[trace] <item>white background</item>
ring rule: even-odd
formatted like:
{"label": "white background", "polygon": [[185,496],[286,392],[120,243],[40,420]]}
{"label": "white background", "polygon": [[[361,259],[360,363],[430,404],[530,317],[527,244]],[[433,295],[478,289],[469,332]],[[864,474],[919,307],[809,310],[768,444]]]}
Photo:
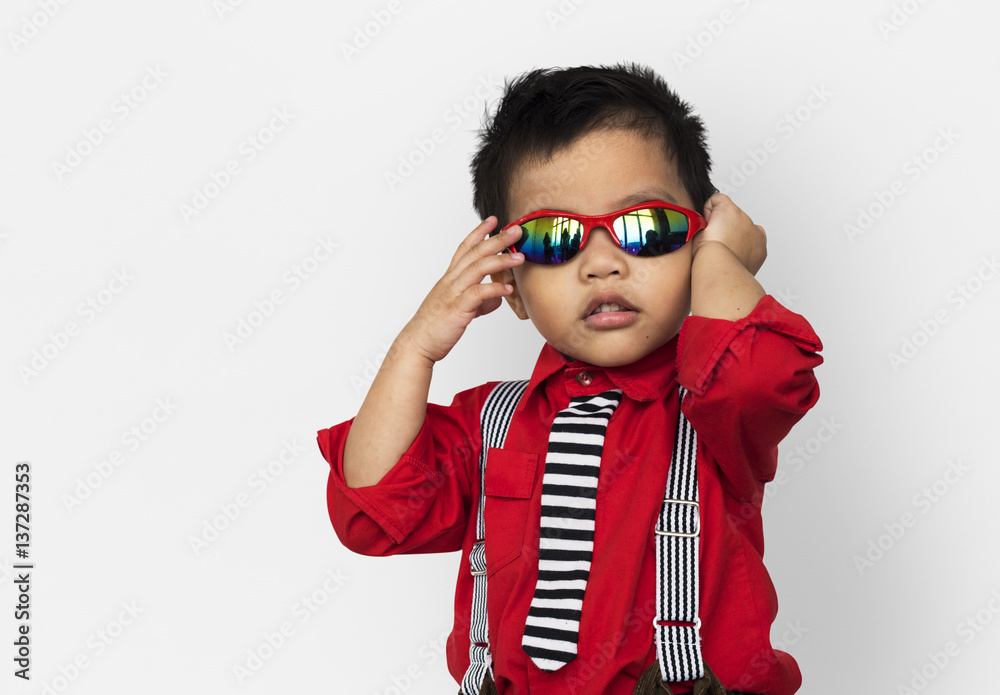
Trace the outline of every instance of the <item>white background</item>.
{"label": "white background", "polygon": [[[41,0],[8,0],[0,18],[0,293],[0,434],[0,562],[0,689],[4,692],[147,693],[454,693],[441,649],[450,621],[459,554],[367,558],[346,551],[334,535],[325,506],[328,467],[315,446],[315,432],[355,415],[374,365],[447,265],[455,246],[475,224],[468,170],[482,111],[502,79],[535,67],[640,61],[658,70],[706,121],[718,184],[767,229],[769,257],[759,276],[766,289],[810,321],[824,342],[820,402],[782,444],[778,482],[765,506],[766,558],[781,604],[772,636],[797,658],[805,677],[801,693],[958,692],[996,680],[987,658],[1000,644],[996,493],[998,297],[995,194],[998,143],[996,4],[983,1],[805,3],[781,0],[693,3],[408,1],[393,14],[385,2],[247,1],[222,14],[211,0],[70,2],[46,18]],[[494,379],[525,378],[542,340],[505,307],[475,323],[435,373],[430,400],[447,404],[455,392]],[[31,462],[32,682],[14,678],[14,465]],[[241,681],[234,672],[286,621],[294,630],[263,665]],[[240,170],[221,191],[206,185],[232,159]],[[261,321],[254,308],[277,289],[285,300]],[[265,486],[257,473],[286,449],[285,462]],[[386,182],[404,157],[419,163],[399,184]],[[203,210],[184,218],[197,190],[214,195]],[[444,132],[431,155],[413,155],[436,128]],[[243,320],[257,324],[241,344],[226,344]],[[275,108],[290,115],[282,131],[267,133]],[[269,142],[248,162],[246,140],[253,135]],[[771,137],[777,145],[761,165],[751,155]],[[929,657],[951,643],[952,655],[941,669]],[[250,501],[231,522],[220,515],[240,500]],[[313,270],[296,287],[290,280],[296,266]],[[337,248],[312,262],[319,239]],[[311,595],[325,603],[310,613],[300,602]],[[133,91],[142,101],[128,108],[120,95]],[[215,538],[197,551],[191,539]]]}

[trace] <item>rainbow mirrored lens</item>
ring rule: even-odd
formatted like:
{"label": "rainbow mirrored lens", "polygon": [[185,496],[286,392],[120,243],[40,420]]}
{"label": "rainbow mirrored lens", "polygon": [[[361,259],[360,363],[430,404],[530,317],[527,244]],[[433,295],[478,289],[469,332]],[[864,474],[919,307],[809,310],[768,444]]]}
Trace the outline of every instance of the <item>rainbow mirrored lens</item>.
{"label": "rainbow mirrored lens", "polygon": [[541,217],[521,224],[522,234],[514,249],[523,253],[529,262],[546,264],[558,264],[572,259],[578,251],[581,243],[583,228],[582,222],[566,217],[551,217]]}
{"label": "rainbow mirrored lens", "polygon": [[[625,251],[636,256],[659,256],[679,249],[687,242],[688,220],[686,215],[677,211],[661,208],[644,208],[621,215],[614,220],[613,228]],[[514,248],[524,254],[527,261],[542,264],[558,264],[571,260],[580,249],[584,226],[582,222],[568,217],[548,216],[534,219],[521,224],[522,233]]]}
{"label": "rainbow mirrored lens", "polygon": [[658,256],[677,250],[686,243],[688,231],[688,217],[680,212],[662,208],[646,208],[627,213],[614,220],[614,230],[625,250],[634,255],[645,256]]}

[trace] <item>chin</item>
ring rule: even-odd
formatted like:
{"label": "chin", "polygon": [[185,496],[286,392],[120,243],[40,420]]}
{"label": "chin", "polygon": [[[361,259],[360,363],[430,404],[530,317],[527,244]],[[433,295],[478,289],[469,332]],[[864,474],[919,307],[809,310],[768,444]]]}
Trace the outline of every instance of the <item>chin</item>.
{"label": "chin", "polygon": [[613,345],[602,348],[595,347],[586,351],[595,359],[589,360],[581,357],[576,359],[581,359],[595,366],[606,367],[618,367],[639,361],[669,342],[677,336],[676,331],[665,337],[651,338],[647,341],[643,341],[639,338],[629,339],[626,345]]}
{"label": "chin", "polygon": [[633,350],[628,351],[609,349],[600,351],[588,350],[581,353],[559,349],[561,353],[570,360],[578,360],[599,367],[617,367],[633,363],[651,352],[655,347],[649,350],[640,352]]}

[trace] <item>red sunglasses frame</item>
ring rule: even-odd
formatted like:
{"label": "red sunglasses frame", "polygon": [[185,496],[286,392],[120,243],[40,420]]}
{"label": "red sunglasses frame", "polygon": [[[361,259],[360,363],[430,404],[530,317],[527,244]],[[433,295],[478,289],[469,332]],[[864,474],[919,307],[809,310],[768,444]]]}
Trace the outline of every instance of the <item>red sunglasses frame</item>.
{"label": "red sunglasses frame", "polygon": [[[585,247],[590,231],[595,227],[601,227],[606,229],[621,249],[627,253],[621,241],[614,230],[614,221],[624,215],[639,210],[653,207],[667,209],[682,213],[687,217],[689,229],[685,244],[691,241],[693,237],[707,226],[707,222],[703,216],[697,212],[665,201],[648,201],[603,215],[595,215],[591,216],[552,210],[540,210],[532,212],[503,227],[500,232],[538,218],[554,216],[568,218],[582,223],[583,227],[579,251]],[[517,249],[512,245],[506,249],[512,253]]]}

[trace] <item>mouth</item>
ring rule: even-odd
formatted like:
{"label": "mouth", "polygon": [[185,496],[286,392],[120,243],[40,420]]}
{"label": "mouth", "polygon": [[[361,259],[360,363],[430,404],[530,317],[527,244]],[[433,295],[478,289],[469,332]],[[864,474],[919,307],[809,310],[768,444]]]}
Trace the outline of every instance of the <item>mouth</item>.
{"label": "mouth", "polygon": [[608,313],[637,313],[637,310],[620,295],[613,292],[603,292],[594,296],[587,306],[584,313],[584,319],[597,315]]}
{"label": "mouth", "polygon": [[604,303],[592,311],[589,315],[594,315],[600,313],[630,311],[631,309],[616,303]]}

